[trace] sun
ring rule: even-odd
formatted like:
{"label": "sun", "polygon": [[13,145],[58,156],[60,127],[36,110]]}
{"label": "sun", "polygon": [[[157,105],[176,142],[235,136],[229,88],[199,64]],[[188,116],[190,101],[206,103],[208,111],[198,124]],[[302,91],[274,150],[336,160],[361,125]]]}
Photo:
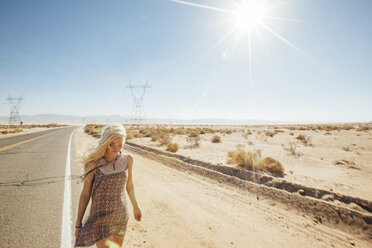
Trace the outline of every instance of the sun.
{"label": "sun", "polygon": [[[226,15],[226,21],[220,24],[232,23],[232,28],[226,33],[213,45],[207,51],[201,58],[204,57],[217,47],[225,40],[234,33],[238,34],[236,41],[239,41],[241,37],[247,37],[248,43],[248,69],[249,81],[251,81],[251,64],[252,44],[252,40],[256,37],[260,38],[262,44],[266,47],[263,39],[260,33],[263,30],[268,32],[275,36],[290,47],[307,58],[312,59],[308,55],[276,31],[269,25],[268,21],[279,21],[298,22],[299,20],[283,17],[273,15],[278,7],[282,7],[295,1],[296,0],[279,0],[270,2],[266,0],[230,0],[228,1],[234,5],[234,9],[217,7],[184,0],[167,0],[169,1],[184,5],[225,13]],[[221,57],[224,59],[229,56],[226,50]],[[248,34],[246,36],[242,34]]]}
{"label": "sun", "polygon": [[242,32],[251,30],[258,27],[262,22],[264,18],[264,12],[265,10],[263,5],[262,2],[248,1],[250,2],[244,2],[240,5],[237,6],[237,9],[235,13],[235,19],[234,19],[236,27]]}

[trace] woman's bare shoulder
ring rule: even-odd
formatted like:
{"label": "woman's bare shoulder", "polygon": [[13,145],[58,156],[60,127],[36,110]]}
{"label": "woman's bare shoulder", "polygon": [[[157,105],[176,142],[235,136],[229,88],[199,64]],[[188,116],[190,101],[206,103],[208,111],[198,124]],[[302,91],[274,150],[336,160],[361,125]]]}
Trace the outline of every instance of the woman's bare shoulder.
{"label": "woman's bare shoulder", "polygon": [[125,153],[127,154],[124,154],[125,158],[129,161],[128,162],[132,163],[134,159],[133,155],[129,153]]}

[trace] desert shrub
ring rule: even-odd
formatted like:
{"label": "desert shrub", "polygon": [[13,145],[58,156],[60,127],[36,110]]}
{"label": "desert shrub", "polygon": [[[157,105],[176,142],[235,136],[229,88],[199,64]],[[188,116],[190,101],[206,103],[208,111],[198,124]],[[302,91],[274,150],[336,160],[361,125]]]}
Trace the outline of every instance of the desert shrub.
{"label": "desert shrub", "polygon": [[360,126],[355,130],[358,131],[368,131],[369,129],[369,127],[367,126]]}
{"label": "desert shrub", "polygon": [[272,132],[268,130],[264,130],[265,135],[271,137],[273,137],[276,133],[277,132]]}
{"label": "desert shrub", "polygon": [[135,133],[133,136],[136,138],[141,138],[144,136],[140,133]]}
{"label": "desert shrub", "polygon": [[295,142],[289,141],[289,143],[287,147],[284,146],[283,148],[290,154],[288,155],[291,155],[295,157],[298,157],[302,154],[298,152],[297,151],[297,143]]}
{"label": "desert shrub", "polygon": [[194,137],[198,137],[199,135],[199,133],[195,131],[191,131],[189,134],[189,137],[193,138]]}
{"label": "desert shrub", "polygon": [[244,150],[245,148],[245,144],[239,143],[237,144],[235,145],[237,146],[235,146],[237,150]]}
{"label": "desert shrub", "polygon": [[158,139],[157,138],[156,136],[151,136],[151,141],[154,142]]}
{"label": "desert shrub", "polygon": [[187,142],[191,143],[190,147],[194,147],[195,148],[200,146],[200,137],[198,133],[196,136],[188,137],[186,139]]}
{"label": "desert shrub", "polygon": [[11,134],[16,133],[23,132],[23,129],[19,128],[14,128],[16,129],[9,129],[1,131],[0,133],[5,134]]}
{"label": "desert shrub", "polygon": [[232,134],[232,130],[226,130],[225,133],[228,134]]}
{"label": "desert shrub", "polygon": [[242,149],[237,150],[231,151],[228,152],[229,163],[236,164],[237,166],[248,170],[269,172],[270,173],[278,175],[284,175],[284,168],[280,162],[270,157],[261,158],[261,150],[246,151]]}
{"label": "desert shrub", "polygon": [[179,145],[176,143],[168,143],[167,146],[166,150],[172,152],[177,152],[179,148]]}
{"label": "desert shrub", "polygon": [[221,139],[220,136],[216,135],[212,137],[211,142],[214,143],[221,143]]}
{"label": "desert shrub", "polygon": [[229,163],[235,164],[240,167],[245,168],[243,169],[253,170],[256,165],[259,158],[259,154],[256,153],[252,151],[253,152],[242,150],[244,149],[237,149],[239,150],[229,151],[228,154],[229,159],[230,157]]}
{"label": "desert shrub", "polygon": [[341,148],[344,150],[345,151],[351,151],[350,147],[345,146]]}
{"label": "desert shrub", "polygon": [[284,173],[284,168],[280,162],[276,160],[271,157],[266,157],[264,158],[259,160],[259,166],[260,170],[267,172],[273,173],[274,174],[283,175]]}
{"label": "desert shrub", "polygon": [[311,141],[311,137],[301,134],[299,134],[296,138],[296,139],[301,141],[304,145],[311,146],[312,146]]}
{"label": "desert shrub", "polygon": [[166,145],[171,142],[171,138],[169,134],[165,133],[160,133],[157,138],[160,146]]}

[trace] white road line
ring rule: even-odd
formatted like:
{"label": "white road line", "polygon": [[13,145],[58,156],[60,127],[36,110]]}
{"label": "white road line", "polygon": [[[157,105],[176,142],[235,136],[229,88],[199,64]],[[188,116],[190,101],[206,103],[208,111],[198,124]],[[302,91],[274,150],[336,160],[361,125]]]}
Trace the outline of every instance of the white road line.
{"label": "white road line", "polygon": [[62,221],[61,242],[61,248],[68,248],[72,247],[72,233],[71,228],[72,224],[71,207],[71,182],[70,178],[71,176],[70,161],[71,141],[75,130],[74,130],[71,135],[69,141],[67,154],[66,169],[65,175],[64,192],[63,212]]}

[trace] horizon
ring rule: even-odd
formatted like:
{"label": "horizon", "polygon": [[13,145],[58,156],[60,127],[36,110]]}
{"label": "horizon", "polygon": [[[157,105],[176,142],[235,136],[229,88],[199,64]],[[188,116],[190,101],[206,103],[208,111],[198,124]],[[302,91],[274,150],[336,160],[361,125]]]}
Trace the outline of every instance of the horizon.
{"label": "horizon", "polygon": [[[248,9],[239,6],[241,1],[167,0],[112,1],[108,3],[95,0],[54,2],[20,0],[16,2],[4,2],[0,4],[0,27],[3,33],[0,37],[0,99],[0,116],[9,116],[9,107],[5,98],[23,96],[24,100],[20,110],[20,116],[48,113],[74,116],[131,115],[134,101],[128,86],[129,80],[134,85],[144,85],[147,81],[151,87],[144,97],[145,116],[149,119],[187,120],[202,119],[259,120],[316,123],[369,123],[372,119],[372,87],[371,83],[372,51],[372,31],[367,24],[372,22],[372,2],[367,0],[357,1],[293,1],[275,0],[270,2],[248,1]],[[264,3],[258,7],[249,3]],[[143,92],[136,91],[137,97]]]}
{"label": "horizon", "polygon": [[[59,124],[76,125],[99,124],[107,124],[115,122],[131,125],[157,125],[155,124],[164,125],[197,125],[204,126],[202,125],[228,126],[253,125],[251,126],[260,125],[264,126],[267,125],[336,125],[349,124],[353,125],[358,124],[371,124],[372,121],[360,122],[309,122],[297,120],[289,120],[285,121],[252,119],[239,119],[217,118],[195,118],[185,119],[179,118],[172,119],[155,117],[146,119],[144,123],[131,123],[129,120],[129,116],[113,115],[93,115],[85,116],[52,114],[54,113],[46,113],[48,114],[25,115],[21,118],[23,121],[23,125],[33,125],[41,124],[41,125],[54,123]],[[9,116],[0,116],[0,125],[8,125],[8,120]],[[33,116],[36,119],[32,119]],[[50,119],[45,119],[47,117]]]}

